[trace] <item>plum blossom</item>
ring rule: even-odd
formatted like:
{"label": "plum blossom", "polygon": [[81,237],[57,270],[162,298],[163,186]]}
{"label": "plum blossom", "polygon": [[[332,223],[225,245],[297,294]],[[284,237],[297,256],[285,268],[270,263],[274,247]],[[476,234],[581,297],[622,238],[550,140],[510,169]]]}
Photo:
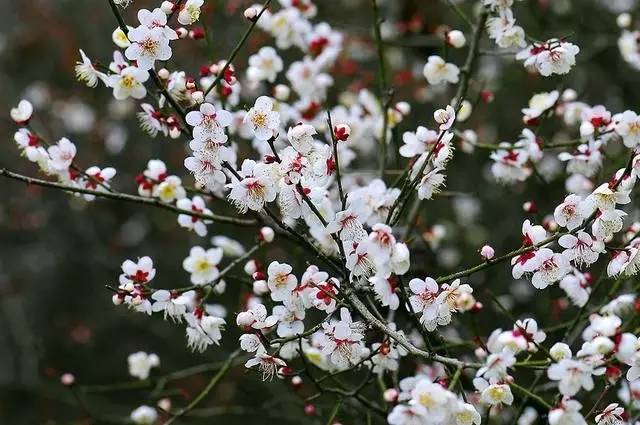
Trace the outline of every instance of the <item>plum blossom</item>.
{"label": "plum blossom", "polygon": [[429,84],[435,85],[443,83],[457,83],[459,79],[459,68],[455,65],[447,62],[439,56],[434,55],[429,57],[424,67],[423,72],[424,77],[426,78]]}
{"label": "plum blossom", "polygon": [[273,137],[275,131],[279,128],[280,122],[280,116],[278,112],[273,110],[274,104],[272,99],[267,96],[260,96],[256,101],[254,107],[249,110],[245,116],[243,122],[249,125],[257,139],[262,141],[266,141]]}
{"label": "plum blossom", "polygon": [[[207,224],[211,222],[210,220],[193,215],[183,214],[179,214],[178,219],[178,224],[183,227],[189,230],[193,230],[198,236],[207,236]],[[176,204],[177,208],[196,214],[209,215],[213,213],[207,208],[203,199],[199,196],[194,196],[192,199],[184,198],[177,201]]]}
{"label": "plum blossom", "polygon": [[139,351],[129,355],[127,359],[129,373],[131,376],[141,380],[146,380],[149,376],[151,369],[160,365],[160,358],[154,353],[149,354],[143,351]]}
{"label": "plum blossom", "polygon": [[190,281],[195,285],[204,285],[212,283],[218,278],[219,274],[218,266],[222,258],[223,254],[222,248],[211,248],[206,250],[198,245],[191,248],[191,249],[188,257],[183,260],[183,267],[191,276]]}

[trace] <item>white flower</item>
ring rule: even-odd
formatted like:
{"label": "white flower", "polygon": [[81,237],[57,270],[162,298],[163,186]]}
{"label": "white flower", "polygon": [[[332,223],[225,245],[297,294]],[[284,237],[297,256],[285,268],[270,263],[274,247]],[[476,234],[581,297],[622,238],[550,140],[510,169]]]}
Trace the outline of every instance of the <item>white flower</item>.
{"label": "white flower", "polygon": [[564,399],[559,406],[549,411],[548,420],[550,425],[586,425],[587,423],[580,412],[582,406],[577,400]]}
{"label": "white flower", "polygon": [[422,154],[430,149],[439,139],[439,134],[433,130],[429,130],[423,126],[419,126],[416,130],[416,132],[404,132],[402,138],[404,145],[400,147],[399,152],[403,157],[411,158],[417,155]]}
{"label": "white flower", "polygon": [[616,132],[623,138],[623,142],[626,147],[633,148],[640,144],[640,118],[634,111],[627,110],[620,115],[615,127]]}
{"label": "white flower", "polygon": [[262,304],[257,304],[246,311],[239,313],[236,318],[237,325],[246,328],[252,328],[258,330],[266,329],[275,325],[278,321],[278,317],[274,315],[269,316],[266,307]]}
{"label": "white flower", "polygon": [[162,27],[149,28],[143,25],[141,25],[136,28],[129,30],[128,35],[131,45],[125,51],[125,55],[129,60],[136,61],[137,66],[142,70],[148,71],[154,67],[155,61],[165,61],[171,58],[172,52],[169,42]]}
{"label": "white flower", "polygon": [[420,405],[426,409],[427,416],[434,424],[442,421],[445,419],[449,405],[450,399],[448,391],[440,384],[431,382],[427,379],[422,379],[416,383],[415,387],[411,392],[411,400],[413,404]]}
{"label": "white flower", "polygon": [[527,108],[523,108],[522,112],[524,116],[524,121],[529,122],[534,121],[544,113],[551,109],[555,105],[559,98],[560,94],[556,89],[555,91],[537,93],[531,97]]}
{"label": "white flower", "polygon": [[434,117],[435,121],[439,124],[439,129],[442,131],[449,130],[454,123],[456,119],[456,114],[454,109],[449,105],[447,105],[446,109],[439,109],[434,112]]}
{"label": "white flower", "polygon": [[533,67],[543,76],[549,76],[554,73],[559,75],[567,74],[576,63],[575,57],[580,51],[579,47],[571,43],[555,39],[551,39],[543,43],[537,43],[518,53],[515,57],[519,60],[524,60],[524,67]]}
{"label": "white flower", "polygon": [[268,166],[262,163],[255,163],[247,159],[243,163],[241,173],[246,177],[239,181],[235,179],[226,186],[231,189],[228,198],[232,204],[236,206],[240,212],[244,213],[248,210],[256,211],[260,211],[266,203],[273,202],[278,194]]}
{"label": "white flower", "polygon": [[566,234],[560,237],[558,241],[559,245],[566,249],[563,254],[569,261],[573,261],[579,268],[582,265],[590,265],[597,261],[600,253],[604,252],[604,242],[593,238],[587,233],[583,231],[579,231],[576,235],[570,234]]}
{"label": "white flower", "polygon": [[333,323],[323,323],[323,331],[320,335],[321,337],[322,354],[326,356],[330,356],[330,361],[340,369],[346,368],[350,365],[356,364],[361,358],[364,348],[362,340],[363,336],[361,332],[362,327],[360,323],[352,321],[349,311],[343,307],[340,311],[340,321]]}
{"label": "white flower", "polygon": [[204,285],[212,283],[218,278],[219,272],[218,267],[223,255],[223,250],[220,248],[211,248],[206,250],[199,246],[195,246],[191,248],[189,256],[183,260],[183,268],[191,274],[191,283],[198,285]]}
{"label": "white flower", "polygon": [[369,279],[377,296],[383,306],[387,306],[392,310],[396,310],[399,306],[399,298],[396,292],[396,290],[398,283],[396,278],[392,276],[388,277],[384,277],[379,275],[375,275]]}
{"label": "white flower", "polygon": [[146,71],[134,66],[128,66],[120,71],[119,73],[111,75],[108,81],[108,85],[113,88],[113,94],[116,100],[122,100],[131,97],[135,99],[141,99],[145,97],[147,93],[146,89],[143,83],[147,81],[149,77],[149,73]]}
{"label": "white flower", "polygon": [[56,145],[53,145],[48,148],[48,153],[50,158],[49,163],[49,167],[60,172],[67,171],[72,164],[76,154],[76,147],[68,138],[63,138],[58,141]]}
{"label": "white flower", "polygon": [[619,406],[618,403],[610,403],[600,414],[596,415],[595,420],[597,425],[620,425],[624,423],[624,408]]}
{"label": "white flower", "polygon": [[290,265],[274,261],[269,264],[267,271],[267,275],[268,277],[267,282],[269,289],[271,292],[271,298],[275,301],[281,301],[288,300],[291,296],[293,290],[296,286],[298,282],[296,276],[292,274],[292,268]]}
{"label": "white flower", "polygon": [[314,127],[308,124],[300,123],[288,129],[287,136],[289,141],[294,148],[299,152],[304,155],[306,155],[312,149],[314,140],[313,137],[316,133],[316,131]]}
{"label": "white flower", "polygon": [[573,272],[562,278],[559,284],[560,288],[564,290],[573,304],[579,307],[583,307],[588,301],[591,291],[589,286],[591,282],[591,276],[588,272],[584,274],[575,269]]}
{"label": "white flower", "polygon": [[448,306],[438,299],[439,292],[439,288],[434,279],[428,277],[424,280],[415,278],[409,282],[409,288],[414,295],[409,297],[409,301],[414,312],[421,314],[420,322],[425,326],[427,330],[432,331],[438,326],[438,317],[448,310]]}
{"label": "white flower", "polygon": [[103,72],[97,71],[90,59],[86,55],[83,50],[79,50],[81,57],[82,61],[76,63],[75,69],[76,77],[80,82],[84,82],[87,86],[92,88],[97,86],[99,79],[106,82],[107,76]]}
{"label": "white flower", "polygon": [[245,364],[245,368],[251,368],[258,365],[258,369],[262,372],[263,381],[270,380],[275,376],[279,368],[285,367],[286,363],[282,359],[272,356],[261,350],[259,350],[254,357],[248,360]]}
{"label": "white flower", "polygon": [[357,242],[367,238],[367,234],[361,222],[357,213],[348,208],[347,210],[338,212],[335,217],[326,227],[327,231],[334,233],[340,233],[340,237],[342,241],[350,241]]}
{"label": "white flower", "polygon": [[285,301],[283,305],[276,305],[273,309],[273,315],[278,318],[278,325],[276,331],[279,337],[289,337],[300,334],[304,332],[304,325],[303,321],[305,317],[305,310],[300,298],[296,298],[290,301]]}
{"label": "white flower", "polygon": [[559,226],[564,227],[571,231],[575,229],[581,225],[583,221],[583,218],[580,212],[579,206],[582,200],[578,195],[570,194],[565,198],[563,202],[554,209],[554,219]]}
{"label": "white flower", "polygon": [[492,406],[501,404],[510,405],[513,403],[514,398],[509,385],[505,384],[491,384],[482,390],[480,398],[482,402]]}
{"label": "white flower", "polygon": [[267,81],[272,83],[276,80],[278,73],[283,70],[283,61],[277,53],[275,49],[269,46],[264,46],[257,53],[249,57],[249,67],[247,70],[247,78],[252,81]]}
{"label": "white flower", "polygon": [[178,22],[183,25],[191,25],[198,21],[200,16],[201,10],[204,0],[187,0],[180,10],[178,14]]}
{"label": "white flower", "polygon": [[460,70],[455,64],[447,63],[439,56],[429,56],[427,63],[424,65],[423,74],[424,76],[430,84],[435,85],[443,83],[458,83]]}
{"label": "white flower", "polygon": [[233,117],[228,111],[221,109],[217,110],[211,103],[204,103],[200,105],[199,111],[191,111],[186,116],[186,120],[189,125],[194,127],[193,132],[193,137],[197,140],[205,141],[210,140],[217,143],[225,143],[227,139],[224,129],[232,123]]}
{"label": "white flower", "polygon": [[582,388],[590,392],[594,387],[594,382],[592,377],[593,367],[582,361],[569,358],[565,358],[556,363],[552,364],[547,371],[548,378],[559,382],[559,390],[562,395],[572,397]]}
{"label": "white flower", "polygon": [[243,122],[249,125],[253,131],[256,138],[264,141],[268,140],[274,136],[274,132],[279,128],[280,120],[280,116],[278,112],[273,110],[273,100],[267,96],[260,96],[256,101],[254,107],[249,110],[245,116]]}
{"label": "white flower", "polygon": [[191,307],[195,304],[195,299],[196,295],[194,291],[187,291],[181,294],[165,290],[156,290],[150,297],[155,301],[152,306],[152,311],[155,312],[164,311],[165,320],[168,317],[177,322],[182,322],[182,317],[187,311]]}
{"label": "white flower", "polygon": [[[201,218],[196,216],[184,214],[179,214],[178,219],[179,226],[195,231],[198,236],[207,236],[207,229],[206,225],[212,221],[210,220]],[[206,215],[211,215],[212,213],[206,206],[204,200],[198,196],[194,196],[192,199],[184,198],[177,201],[176,205],[179,209],[194,213]]]}
{"label": "white flower", "polygon": [[195,351],[204,352],[208,346],[212,344],[219,345],[222,336],[221,331],[226,323],[224,319],[206,314],[200,309],[196,309],[195,313],[189,313],[185,315],[188,326],[186,332],[189,348]]}
{"label": "white flower", "polygon": [[538,265],[532,277],[532,285],[538,289],[543,289],[552,284],[558,281],[569,272],[569,263],[567,258],[563,254],[554,253],[551,249],[543,248],[535,253],[535,261]]}
{"label": "white flower", "polygon": [[11,118],[18,124],[26,124],[30,119],[33,113],[33,106],[29,101],[25,100],[21,100],[18,105],[18,106],[11,109],[10,114]]}
{"label": "white flower", "polygon": [[130,375],[141,380],[146,380],[149,376],[151,368],[160,366],[160,358],[155,354],[150,354],[140,351],[135,353],[130,354],[127,359],[129,372]]}
{"label": "white flower", "polygon": [[155,187],[153,192],[153,196],[158,197],[162,201],[166,203],[172,203],[177,200],[182,199],[186,197],[186,189],[182,186],[182,182],[180,178],[172,175],[167,177],[159,184]]}
{"label": "white flower", "polygon": [[153,260],[147,256],[139,258],[136,263],[131,260],[127,260],[122,263],[121,268],[123,273],[119,277],[120,284],[132,283],[139,284],[148,284],[155,276],[156,270],[153,266]]}
{"label": "white flower", "polygon": [[148,406],[144,405],[137,408],[130,413],[130,418],[133,423],[137,425],[152,425],[158,420],[158,415],[155,408]]}

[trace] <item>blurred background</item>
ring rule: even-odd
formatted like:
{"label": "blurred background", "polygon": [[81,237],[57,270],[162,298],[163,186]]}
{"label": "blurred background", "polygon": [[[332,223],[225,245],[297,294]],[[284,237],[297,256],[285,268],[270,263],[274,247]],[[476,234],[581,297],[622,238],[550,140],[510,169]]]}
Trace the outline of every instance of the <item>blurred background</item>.
{"label": "blurred background", "polygon": [[[239,335],[233,325],[224,334],[222,348],[210,348],[202,355],[187,351],[183,327],[114,307],[105,284],[116,285],[122,260],[149,254],[154,260],[158,273],[154,283],[164,287],[187,285],[189,277],[180,264],[192,245],[209,243],[177,227],[175,216],[168,212],[104,200],[88,203],[60,192],[0,179],[0,424],[57,424],[120,423],[137,405],[156,402],[147,398],[149,391],[96,391],[81,394],[82,403],[58,382],[61,373],[73,372],[79,385],[100,385],[129,381],[126,356],[138,350],[157,353],[161,359],[160,374],[227,357]],[[137,127],[134,102],[116,102],[107,88],[91,90],[75,80],[73,69],[80,47],[92,58],[108,64],[112,54],[111,34],[116,25],[106,0],[19,0],[0,3],[0,166],[25,175],[37,176],[36,168],[20,156],[13,141],[14,125],[9,119],[9,110],[21,97],[31,100],[37,111],[32,125],[49,141],[68,136],[78,147],[78,164],[112,166],[119,170],[113,184],[120,191],[136,193],[135,177],[152,157],[164,159],[170,171],[192,182],[182,166],[185,150],[184,142],[150,138]],[[460,127],[475,129],[481,142],[515,141],[522,128],[521,113],[532,93],[572,86],[588,104],[604,104],[609,110],[640,109],[639,73],[621,60],[616,42],[620,32],[614,21],[618,12],[636,8],[634,0],[529,0],[517,2],[514,11],[519,24],[534,38],[567,37],[581,48],[577,66],[568,76],[542,79],[528,74],[518,62],[496,52],[496,46],[484,37],[478,73],[470,92],[475,108],[472,118]],[[564,196],[564,167],[550,154],[541,170],[547,183],[533,179],[511,188],[495,184],[488,173],[489,151],[477,151],[472,155],[458,151],[449,167],[447,189],[455,195],[439,197],[422,210],[418,226],[422,239],[415,244],[414,263],[423,266],[417,274],[434,276],[478,262],[477,248],[488,242],[499,252],[519,246],[519,228],[525,217],[540,222]],[[440,53],[441,44],[434,35],[443,22],[468,33],[464,23],[442,0],[380,0],[395,98],[411,102],[412,112],[397,131],[414,131],[417,125],[430,125],[433,110],[449,100],[452,92],[427,88],[421,72],[428,55]],[[303,403],[284,381],[263,385],[257,375],[236,367],[204,404],[214,417],[189,419],[189,423],[236,423],[248,419],[261,423],[316,423],[300,414]],[[335,103],[337,91],[375,88],[376,64],[371,34],[370,0],[318,0],[319,19],[345,32],[346,48],[333,74],[337,83],[330,96]],[[196,76],[200,65],[226,58],[246,26],[241,12],[253,2],[208,0],[200,23],[207,26],[208,40],[180,43],[174,66]],[[536,294],[528,283],[514,282],[506,265],[469,278],[482,302],[484,288],[500,295],[516,316],[529,311],[545,326],[567,317],[562,291],[556,287]],[[204,374],[175,383],[168,394],[179,405],[199,391],[211,376]],[[248,54],[272,40],[258,29],[235,61],[236,70],[245,70]],[[242,301],[242,288],[229,282],[227,293],[217,301],[227,307],[230,324]],[[546,124],[541,134],[552,141],[564,141],[576,138],[555,119]],[[506,317],[487,311],[478,325],[483,336],[498,325],[510,326]],[[216,224],[209,229],[209,235],[227,234],[248,245],[255,235]],[[295,249],[285,243],[257,256],[260,260],[292,258]],[[157,7],[161,1],[135,0],[124,13],[132,23],[137,9]],[[625,163],[615,150],[607,153],[609,165],[597,181]],[[495,94],[493,103],[476,102],[482,88]],[[541,213],[528,216],[521,205],[532,199]],[[449,51],[450,60],[462,66],[466,50]],[[342,423],[364,423],[343,408]],[[469,14],[477,1],[457,1]],[[298,273],[304,271],[305,256],[296,255]],[[326,416],[334,403],[317,404]],[[354,168],[371,158],[360,158]]]}

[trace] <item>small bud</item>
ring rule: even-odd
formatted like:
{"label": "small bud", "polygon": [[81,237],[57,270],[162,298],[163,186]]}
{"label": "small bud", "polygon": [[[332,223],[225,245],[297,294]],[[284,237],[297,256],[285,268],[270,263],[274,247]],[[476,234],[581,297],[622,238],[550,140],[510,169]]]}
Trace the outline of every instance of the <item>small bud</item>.
{"label": "small bud", "polygon": [[219,72],[221,68],[218,64],[211,64],[209,67],[209,71],[211,74],[212,75],[217,75]]}
{"label": "small bud", "polygon": [[475,356],[479,359],[483,359],[486,358],[487,354],[488,354],[486,350],[485,350],[481,347],[477,347],[474,351]]}
{"label": "small bud", "polygon": [[60,381],[63,385],[68,386],[72,386],[75,382],[75,377],[73,374],[69,373],[66,373],[61,376]]}
{"label": "small bud", "polygon": [[258,265],[257,263],[253,258],[245,263],[244,270],[245,274],[252,275],[258,271]]}
{"label": "small bud", "polygon": [[474,313],[478,313],[479,312],[483,309],[483,305],[482,302],[478,301],[476,301],[473,306],[470,310],[470,312]]}
{"label": "small bud", "polygon": [[170,78],[170,72],[165,68],[161,68],[157,73],[160,79],[166,80]]}
{"label": "small bud", "polygon": [[315,405],[311,404],[308,404],[304,406],[304,413],[308,416],[314,416],[316,413],[316,409]]}
{"label": "small bud", "polygon": [[266,278],[266,274],[261,271],[257,271],[253,273],[252,278],[255,280],[265,280]]}
{"label": "small bud", "polygon": [[480,250],[480,254],[484,259],[488,261],[494,258],[495,254],[495,252],[494,248],[489,245],[484,245]]}
{"label": "small bud", "polygon": [[615,365],[608,365],[606,368],[605,375],[607,379],[610,383],[614,384],[618,381],[622,374],[622,370],[617,366]]}
{"label": "small bud", "polygon": [[196,84],[194,80],[192,79],[188,79],[185,84],[186,89],[191,90],[197,89],[196,88]]}
{"label": "small bud", "polygon": [[293,376],[291,379],[291,384],[294,389],[300,389],[303,385],[303,379],[299,376]]}
{"label": "small bud", "polygon": [[267,294],[269,291],[268,286],[266,280],[256,280],[255,282],[254,280],[252,287],[253,291],[257,296],[261,296]]}
{"label": "small bud", "polygon": [[388,388],[390,389],[385,390],[383,394],[383,396],[384,400],[388,403],[396,403],[398,399],[399,393],[397,389],[393,388]]}
{"label": "small bud", "polygon": [[483,102],[487,104],[493,102],[495,98],[495,94],[490,90],[486,89],[481,91],[480,96]]}
{"label": "small bud", "polygon": [[448,44],[455,48],[460,48],[466,46],[466,39],[464,33],[458,30],[453,30],[446,33],[446,40]]}
{"label": "small bud", "polygon": [[275,86],[274,91],[273,93],[275,98],[280,101],[284,101],[288,100],[291,91],[289,87],[283,84],[279,84]]}
{"label": "small bud", "polygon": [[631,25],[632,21],[632,16],[628,13],[622,13],[616,17],[616,22],[618,26],[618,27],[622,29],[627,28]]}
{"label": "small bud", "polygon": [[399,102],[395,105],[395,109],[399,112],[404,116],[408,116],[411,111],[411,107],[409,103],[407,102]]}
{"label": "small bud", "polygon": [[177,34],[180,39],[183,39],[187,37],[189,33],[187,29],[183,27],[180,27],[175,30]]}
{"label": "small bud", "polygon": [[191,97],[193,101],[197,104],[200,104],[204,102],[204,94],[202,91],[198,90],[191,93]]}
{"label": "small bud", "polygon": [[265,226],[260,229],[258,237],[258,240],[263,242],[270,243],[274,240],[275,233],[273,229],[271,227]]}
{"label": "small bud", "polygon": [[536,213],[538,210],[537,205],[532,201],[527,201],[523,203],[522,207],[524,212],[526,212],[532,214]]}
{"label": "small bud", "polygon": [[160,8],[164,13],[168,15],[172,13],[174,10],[176,6],[173,2],[169,1],[163,1],[160,7]]}
{"label": "small bud", "polygon": [[566,102],[574,101],[576,100],[578,96],[577,92],[573,89],[567,89],[562,92],[562,100]]}
{"label": "small bud", "polygon": [[349,137],[351,132],[351,128],[346,124],[339,124],[335,126],[334,127],[333,131],[336,139],[340,141],[346,141]]}
{"label": "small bud", "polygon": [[119,294],[114,294],[112,297],[112,301],[114,305],[119,305],[123,304],[124,300]]}
{"label": "small bud", "polygon": [[246,8],[244,12],[244,17],[248,20],[252,22],[257,18],[258,12],[255,8]]}
{"label": "small bud", "polygon": [[157,404],[159,408],[166,412],[170,411],[172,406],[172,404],[170,398],[163,398],[159,400]]}
{"label": "small bud", "polygon": [[176,139],[180,137],[181,136],[181,132],[179,127],[175,126],[169,129],[169,134],[172,139]]}
{"label": "small bud", "polygon": [[201,28],[194,28],[188,32],[189,38],[193,39],[194,40],[199,40],[204,38],[205,36],[204,30]]}

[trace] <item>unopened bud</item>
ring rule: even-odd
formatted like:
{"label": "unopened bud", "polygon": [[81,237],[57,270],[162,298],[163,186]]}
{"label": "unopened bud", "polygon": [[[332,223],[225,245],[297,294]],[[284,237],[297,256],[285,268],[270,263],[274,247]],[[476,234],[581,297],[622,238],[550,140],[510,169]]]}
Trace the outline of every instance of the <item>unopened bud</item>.
{"label": "unopened bud", "polygon": [[183,27],[180,27],[175,30],[177,34],[180,39],[183,39],[187,37],[189,33],[187,29]]}
{"label": "unopened bud", "polygon": [[264,295],[268,293],[269,291],[267,283],[265,280],[258,280],[254,281],[252,286],[254,294],[258,296]]}
{"label": "unopened bud", "polygon": [[448,44],[455,48],[460,48],[466,46],[466,39],[464,33],[458,30],[453,30],[446,33],[446,40]]}
{"label": "unopened bud", "polygon": [[160,79],[166,80],[170,78],[170,72],[165,68],[161,68],[157,73]]}
{"label": "unopened bud", "polygon": [[271,227],[265,226],[260,229],[258,237],[258,240],[263,242],[270,243],[274,240],[275,233],[273,229]]}
{"label": "unopened bud", "polygon": [[299,376],[295,375],[297,376],[292,377],[291,380],[291,384],[294,389],[298,389],[302,387],[303,385],[303,379]]}
{"label": "unopened bud", "polygon": [[74,384],[75,382],[75,376],[72,374],[70,373],[66,373],[61,376],[60,381],[63,385],[68,386],[70,386]]}
{"label": "unopened bud", "polygon": [[171,410],[172,404],[170,398],[163,398],[159,400],[157,404],[159,408],[166,412],[170,411]]}
{"label": "unopened bud", "polygon": [[409,103],[407,102],[397,102],[394,108],[404,116],[407,116],[411,111],[411,107]]}
{"label": "unopened bud", "polygon": [[315,405],[311,404],[308,404],[304,406],[304,413],[308,416],[314,416],[316,413],[316,409]]}
{"label": "unopened bud", "polygon": [[280,101],[284,101],[288,100],[289,97],[291,92],[290,88],[286,85],[282,84],[279,84],[274,87],[274,89],[273,93],[275,98]]}
{"label": "unopened bud", "polygon": [[618,26],[618,27],[622,29],[627,28],[631,25],[632,21],[632,16],[628,13],[622,13],[616,17],[616,22]]}
{"label": "unopened bud", "polygon": [[189,38],[193,39],[194,40],[199,40],[204,38],[205,36],[204,30],[201,28],[194,28],[188,32]]}
{"label": "unopened bud", "polygon": [[168,15],[172,13],[174,10],[176,6],[173,2],[169,1],[163,1],[160,7],[160,8],[164,13]]}
{"label": "unopened bud", "polygon": [[258,265],[257,263],[253,258],[245,263],[244,270],[245,274],[252,275],[258,271]]}
{"label": "unopened bud", "polygon": [[494,248],[489,245],[484,245],[480,250],[480,254],[486,261],[493,259],[495,255],[495,252]]}
{"label": "unopened bud", "polygon": [[112,297],[112,301],[114,305],[119,305],[123,304],[124,300],[119,294],[114,294]]}
{"label": "unopened bud", "polygon": [[244,17],[248,20],[253,22],[257,17],[258,13],[258,11],[254,8],[246,8],[244,12]]}
{"label": "unopened bud", "polygon": [[398,390],[394,388],[391,388],[384,391],[383,396],[384,400],[388,403],[396,403],[398,399],[399,395],[399,394]]}
{"label": "unopened bud", "polygon": [[532,214],[536,213],[538,210],[537,205],[532,201],[527,201],[523,203],[522,207],[525,212]]}

